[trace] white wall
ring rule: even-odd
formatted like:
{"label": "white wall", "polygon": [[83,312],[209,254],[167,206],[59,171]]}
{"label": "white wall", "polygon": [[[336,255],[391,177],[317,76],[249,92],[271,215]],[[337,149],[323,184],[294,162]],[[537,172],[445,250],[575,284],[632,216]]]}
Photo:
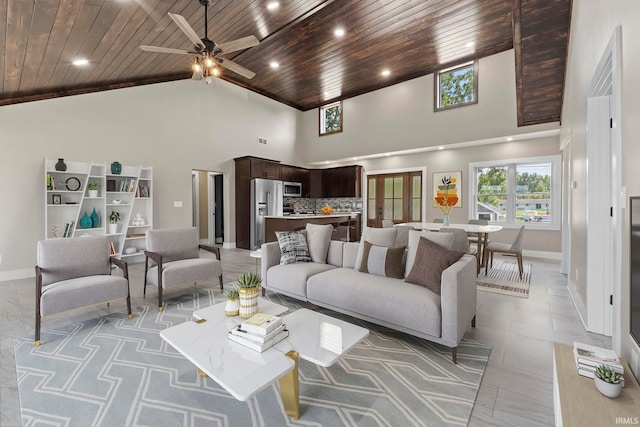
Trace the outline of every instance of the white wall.
{"label": "white wall", "polygon": [[[219,171],[224,173],[226,204],[224,213],[226,243],[233,244],[235,239],[234,157],[252,155],[280,160],[294,164],[300,164],[300,154],[295,144],[297,127],[301,115],[300,111],[217,79],[210,86],[201,81],[186,80],[0,107],[0,137],[2,152],[0,159],[1,192],[4,208],[0,212],[0,279],[9,277],[4,272],[19,270],[33,274],[36,242],[44,237],[44,158],[64,158],[71,161],[119,161],[124,164],[154,166],[154,226],[159,227],[191,226],[191,169]],[[266,146],[257,144],[257,136],[269,139]],[[175,200],[183,201],[183,208],[172,208]]]}
{"label": "white wall", "polygon": [[430,147],[554,129],[559,129],[558,122],[518,128],[516,116],[515,63],[513,49],[479,60],[478,103],[463,107],[434,112],[433,74],[428,75],[343,101],[344,132],[318,137],[318,108],[303,113],[302,134],[305,162],[309,163],[327,160],[345,159],[366,154],[383,153],[389,151]]}
{"label": "white wall", "polygon": [[[640,71],[640,52],[636,43],[640,38],[640,2],[633,0],[619,0],[612,3],[594,0],[582,0],[573,4],[570,44],[563,111],[562,141],[569,144],[570,161],[574,172],[573,179],[578,181],[578,186],[573,192],[574,212],[584,210],[586,186],[579,184],[586,176],[586,147],[585,134],[586,102],[589,86],[596,67],[616,27],[622,25],[622,109],[620,123],[622,134],[622,186],[626,187],[628,196],[640,196],[640,172],[637,165],[640,154],[638,139],[640,132],[640,82],[638,78]],[[621,250],[622,260],[621,305],[613,309],[621,328],[619,339],[621,343],[622,355],[632,362],[638,358],[638,350],[629,337],[629,250],[629,212],[623,208]],[[580,289],[584,290],[584,274],[575,275],[575,268],[582,274],[586,271],[586,257],[584,241],[587,231],[583,216],[576,216],[573,221],[571,232],[574,237],[572,244],[572,269],[570,280]],[[638,374],[638,366],[632,363],[631,368]],[[632,351],[637,352],[633,358]]]}

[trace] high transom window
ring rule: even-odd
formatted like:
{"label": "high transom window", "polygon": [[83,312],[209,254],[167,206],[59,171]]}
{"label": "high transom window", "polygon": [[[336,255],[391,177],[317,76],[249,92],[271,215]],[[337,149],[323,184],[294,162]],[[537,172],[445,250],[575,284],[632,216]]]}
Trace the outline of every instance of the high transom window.
{"label": "high transom window", "polygon": [[477,78],[477,61],[473,61],[438,71],[435,77],[435,111],[466,105],[478,103]]}
{"label": "high transom window", "polygon": [[320,136],[340,132],[342,132],[343,128],[342,101],[338,101],[333,103],[320,107],[319,112],[320,117],[319,122],[319,132]]}

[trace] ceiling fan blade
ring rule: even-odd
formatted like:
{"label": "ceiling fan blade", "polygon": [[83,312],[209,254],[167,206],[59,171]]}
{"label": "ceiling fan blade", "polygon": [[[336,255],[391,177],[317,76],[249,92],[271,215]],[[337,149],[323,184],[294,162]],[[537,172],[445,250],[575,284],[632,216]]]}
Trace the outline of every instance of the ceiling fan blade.
{"label": "ceiling fan blade", "polygon": [[157,52],[162,53],[183,54],[190,54],[191,52],[184,50],[169,48],[162,47],[152,46],[141,45],[140,48],[144,51]]}
{"label": "ceiling fan blade", "polygon": [[189,39],[195,45],[201,48],[205,48],[204,44],[200,38],[183,16],[177,14],[173,14],[169,12],[168,14],[171,18],[178,26]]}
{"label": "ceiling fan blade", "polygon": [[215,46],[220,49],[223,54],[245,49],[251,47],[256,46],[260,43],[256,37],[251,35],[236,40],[224,43],[218,44]]}
{"label": "ceiling fan blade", "polygon": [[252,79],[255,75],[255,73],[240,65],[232,61],[227,59],[217,58],[217,62],[223,67],[228,69],[248,79]]}

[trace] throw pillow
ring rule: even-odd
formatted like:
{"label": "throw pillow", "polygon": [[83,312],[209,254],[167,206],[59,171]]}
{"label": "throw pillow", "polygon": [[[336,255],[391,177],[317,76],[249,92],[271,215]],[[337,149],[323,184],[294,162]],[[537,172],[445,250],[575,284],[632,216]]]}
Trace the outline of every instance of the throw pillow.
{"label": "throw pillow", "polygon": [[357,256],[356,258],[355,269],[359,269],[362,259],[362,255],[364,247],[364,242],[367,241],[375,245],[386,247],[393,247],[397,233],[396,228],[378,228],[364,227]]}
{"label": "throw pillow", "polygon": [[389,248],[372,244],[366,241],[364,243],[361,263],[359,267],[359,271],[385,277],[402,279],[402,260],[405,250],[405,246]]}
{"label": "throw pillow", "polygon": [[311,260],[308,249],[305,233],[298,231],[294,231],[292,232],[277,232],[275,233],[277,237],[281,252],[280,264],[283,265],[300,262],[310,262]]}
{"label": "throw pillow", "polygon": [[424,286],[440,296],[441,292],[441,276],[443,271],[456,262],[465,254],[462,252],[449,250],[438,244],[424,237],[421,236],[417,249],[415,262],[409,274],[404,281]]}
{"label": "throw pillow", "polygon": [[416,258],[416,253],[419,241],[422,236],[450,250],[455,249],[453,247],[455,239],[452,233],[443,233],[428,231],[424,231],[410,230],[408,238],[406,264],[404,272],[405,278],[409,274]]}
{"label": "throw pillow", "polygon": [[312,261],[319,263],[326,263],[330,243],[333,231],[333,226],[330,224],[322,225],[307,223],[306,226],[306,235],[309,252]]}

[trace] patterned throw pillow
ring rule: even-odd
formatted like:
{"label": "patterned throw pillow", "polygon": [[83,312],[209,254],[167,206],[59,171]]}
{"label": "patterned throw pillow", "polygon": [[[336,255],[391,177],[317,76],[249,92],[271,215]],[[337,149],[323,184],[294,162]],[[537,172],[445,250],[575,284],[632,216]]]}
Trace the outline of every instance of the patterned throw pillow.
{"label": "patterned throw pillow", "polygon": [[367,241],[364,241],[363,248],[362,259],[358,271],[381,276],[402,279],[402,259],[405,251],[405,247],[387,247],[374,245]]}
{"label": "patterned throw pillow", "polygon": [[283,265],[300,262],[311,262],[305,234],[299,231],[294,231],[292,232],[276,232],[281,252],[280,264]]}
{"label": "patterned throw pillow", "polygon": [[461,258],[465,254],[462,252],[449,250],[442,246],[424,237],[420,237],[416,253],[415,261],[408,275],[405,280],[407,282],[424,286],[438,295],[441,295],[441,280],[442,272]]}

